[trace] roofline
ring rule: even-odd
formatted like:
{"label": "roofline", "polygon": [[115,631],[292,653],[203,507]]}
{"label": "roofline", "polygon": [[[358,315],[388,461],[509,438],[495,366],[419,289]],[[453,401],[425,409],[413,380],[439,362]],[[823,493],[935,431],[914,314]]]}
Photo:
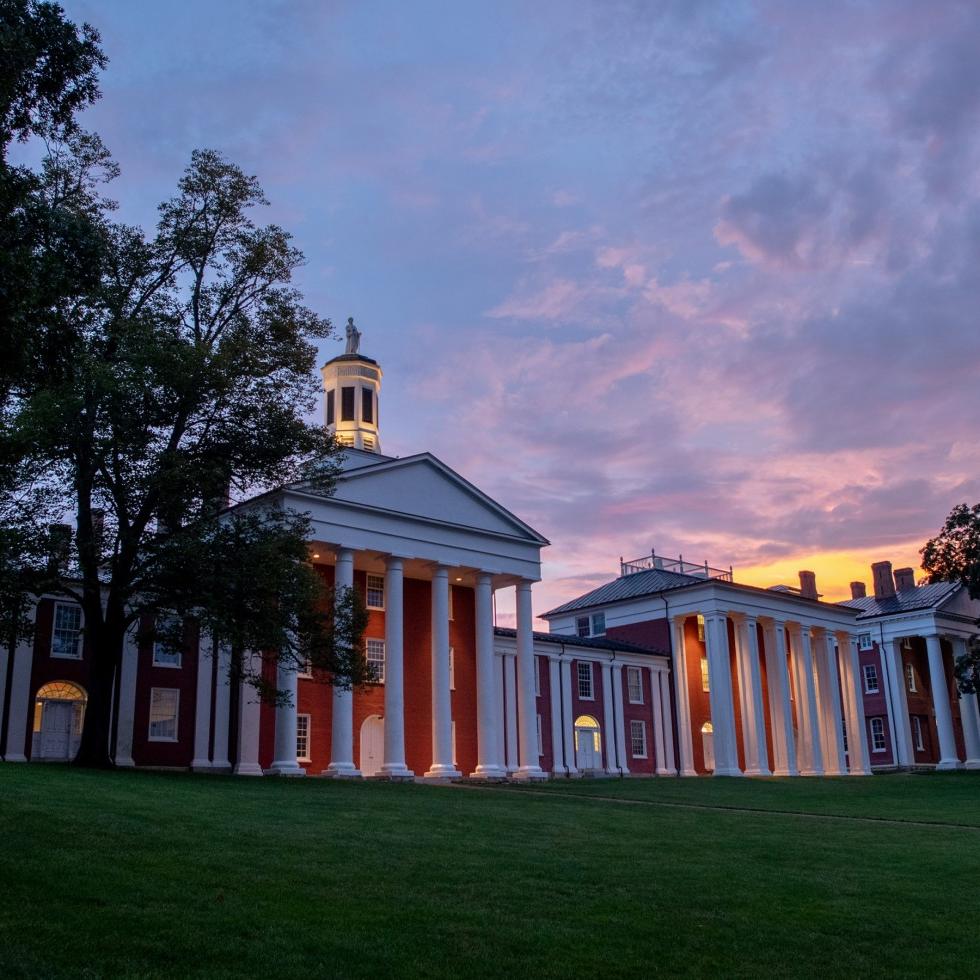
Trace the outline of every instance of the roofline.
{"label": "roofline", "polygon": [[[533,631],[532,636],[534,641],[569,647],[577,647],[584,650],[602,650],[629,654],[670,657],[667,651],[643,646],[629,641],[617,642],[615,638],[606,636],[585,638],[560,634]],[[493,634],[508,638],[516,638],[516,628],[495,626]]]}

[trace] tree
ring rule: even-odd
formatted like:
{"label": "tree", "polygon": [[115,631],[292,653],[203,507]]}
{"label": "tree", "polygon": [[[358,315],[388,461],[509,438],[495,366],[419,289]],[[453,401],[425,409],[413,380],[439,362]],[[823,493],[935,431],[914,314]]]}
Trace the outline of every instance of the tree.
{"label": "tree", "polygon": [[[365,622],[352,595],[332,597],[308,562],[306,519],[259,504],[227,510],[230,492],[248,496],[301,479],[317,493],[331,492],[339,448],[323,429],[304,421],[317,399],[314,339],[331,335],[331,323],[304,306],[290,280],[303,259],[283,228],[253,222],[252,211],[266,202],[257,181],[213,151],[195,151],[174,197],[160,206],[156,234],[109,221],[110,205],[99,197],[96,172],[108,170],[102,145],[90,140],[47,162],[44,183],[49,194],[68,187],[78,196],[72,207],[98,235],[95,259],[100,278],[48,318],[26,327],[28,342],[47,352],[11,383],[9,423],[0,442],[0,456],[16,456],[21,472],[44,472],[43,491],[74,518],[75,536],[71,555],[75,582],[62,587],[80,601],[93,658],[85,723],[77,762],[109,765],[111,701],[127,628],[160,617],[192,615],[232,646],[234,674],[263,687],[245,654],[256,649],[311,665],[342,685],[366,679],[360,637]],[[56,346],[44,338],[49,330],[57,331]]]}
{"label": "tree", "polygon": [[[930,581],[959,581],[967,590],[971,598],[980,600],[980,503],[971,507],[964,503],[953,507],[938,535],[928,541],[922,551],[922,566],[929,574]],[[967,654],[959,659],[954,666],[958,689],[965,694],[980,693],[980,645],[975,638],[968,646]]]}

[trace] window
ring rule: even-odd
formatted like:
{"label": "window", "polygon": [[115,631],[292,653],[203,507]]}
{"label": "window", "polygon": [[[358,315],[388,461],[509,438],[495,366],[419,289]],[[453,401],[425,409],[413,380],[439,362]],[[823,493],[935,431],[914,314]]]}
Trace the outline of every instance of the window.
{"label": "window", "polygon": [[[180,668],[182,663],[182,654],[180,648],[172,644],[172,636],[159,635],[154,639],[152,659],[152,666],[159,667]],[[172,617],[158,620],[157,627],[161,630],[173,634],[178,622]]]}
{"label": "window", "polygon": [[540,697],[541,692],[540,687],[540,658],[536,656],[533,658],[534,670],[534,692],[536,697]]}
{"label": "window", "polygon": [[341,421],[354,421],[355,417],[355,389],[352,387],[342,387],[341,392]]}
{"label": "window", "polygon": [[912,650],[913,648],[912,637],[907,636],[902,638],[901,643],[901,648],[907,650]]}
{"label": "window", "polygon": [[627,677],[628,699],[631,704],[644,704],[643,699],[642,676],[640,668],[636,667],[627,667]]}
{"label": "window", "polygon": [[540,714],[536,714],[537,749],[538,757],[544,756],[543,755],[542,722]]}
{"label": "window", "polygon": [[697,619],[697,626],[698,640],[703,643],[705,640],[705,620],[703,615],[698,614]]}
{"label": "window", "polygon": [[453,766],[456,766],[457,762],[456,733],[456,724],[455,720],[451,720],[451,735],[452,757]]}
{"label": "window", "polygon": [[450,584],[448,591],[448,617],[449,621],[454,621],[454,587]]}
{"label": "window", "polygon": [[180,693],[178,689],[160,688],[151,688],[149,719],[149,741],[157,741],[176,742],[178,738],[178,720],[179,698]]}
{"label": "window", "polygon": [[604,636],[606,631],[605,616],[604,612],[601,612],[588,615],[576,617],[576,633],[580,638]]}
{"label": "window", "polygon": [[588,637],[590,629],[590,621],[588,616],[581,616],[576,618],[576,634],[580,637]]}
{"label": "window", "polygon": [[385,580],[383,576],[379,575],[368,574],[366,581],[366,604],[369,609],[383,610],[385,607]]}
{"label": "window", "polygon": [[867,664],[863,666],[864,678],[864,687],[865,693],[872,694],[879,693],[879,685],[876,664]]}
{"label": "window", "polygon": [[604,636],[606,631],[605,616],[604,612],[601,612],[592,614],[591,621],[592,636]]}
{"label": "window", "polygon": [[592,663],[588,662],[578,661],[577,666],[578,694],[579,698],[589,700],[593,700],[593,686]]}
{"label": "window", "polygon": [[373,393],[371,389],[367,388],[362,388],[362,421],[369,424],[373,424],[374,419],[373,404]]}
{"label": "window", "polygon": [[333,425],[335,422],[335,391],[332,389],[326,393],[326,425]]}
{"label": "window", "polygon": [[924,751],[924,744],[921,720],[919,716],[911,716],[911,723],[912,733],[916,751]]}
{"label": "window", "polygon": [[304,679],[313,679],[312,670],[312,662],[307,658],[299,667],[297,670],[297,677]]}
{"label": "window", "polygon": [[860,650],[865,651],[873,650],[873,644],[870,631],[865,633],[861,633],[858,638]]}
{"label": "window", "polygon": [[81,607],[75,604],[56,603],[54,613],[54,620],[51,650],[51,657],[74,659],[81,659],[82,655],[81,644],[81,636],[82,614]]}
{"label": "window", "polygon": [[700,662],[701,672],[702,692],[710,692],[709,673],[708,661],[706,655],[702,655]]}
{"label": "window", "polygon": [[366,658],[369,674],[376,683],[384,683],[385,677],[385,644],[383,640],[377,639],[367,639],[366,644]]}
{"label": "window", "polygon": [[647,743],[646,726],[643,721],[633,720],[630,724],[631,748],[631,754],[633,758],[647,758]]}
{"label": "window", "polygon": [[454,647],[449,647],[449,672],[450,690],[455,690],[455,662]]}
{"label": "window", "polygon": [[884,752],[886,748],[884,729],[884,720],[880,717],[874,717],[870,719],[870,725],[872,740],[872,751],[877,753]]}
{"label": "window", "polygon": [[310,714],[297,714],[296,718],[297,728],[297,744],[296,749],[297,761],[304,762],[310,762]]}
{"label": "window", "polygon": [[908,691],[911,693],[916,693],[917,691],[914,665],[911,663],[905,663],[905,671]]}

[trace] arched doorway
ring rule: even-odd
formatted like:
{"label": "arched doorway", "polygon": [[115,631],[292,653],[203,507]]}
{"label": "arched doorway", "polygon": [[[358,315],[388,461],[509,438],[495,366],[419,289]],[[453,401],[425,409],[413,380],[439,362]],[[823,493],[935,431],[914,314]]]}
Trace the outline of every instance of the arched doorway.
{"label": "arched doorway", "polygon": [[602,759],[601,732],[599,724],[594,717],[582,715],[575,720],[575,727],[576,767],[583,772],[602,770]]}
{"label": "arched doorway", "polygon": [[360,731],[360,753],[359,768],[364,777],[372,776],[380,772],[383,761],[384,739],[384,719],[378,715],[371,715],[362,723]]}
{"label": "arched doorway", "polygon": [[713,724],[709,721],[703,724],[701,729],[704,766],[705,770],[713,772],[715,768],[715,762],[713,746]]}
{"label": "arched doorway", "polygon": [[69,761],[75,757],[80,741],[87,698],[85,691],[75,683],[59,681],[43,685],[36,694],[32,748],[32,760]]}

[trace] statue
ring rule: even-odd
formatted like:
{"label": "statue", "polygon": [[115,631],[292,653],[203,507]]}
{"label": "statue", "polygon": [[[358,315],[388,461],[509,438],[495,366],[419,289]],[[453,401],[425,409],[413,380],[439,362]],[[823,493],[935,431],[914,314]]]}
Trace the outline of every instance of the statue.
{"label": "statue", "polygon": [[361,334],[354,324],[353,317],[349,317],[346,328],[346,336],[347,340],[345,354],[358,354]]}

